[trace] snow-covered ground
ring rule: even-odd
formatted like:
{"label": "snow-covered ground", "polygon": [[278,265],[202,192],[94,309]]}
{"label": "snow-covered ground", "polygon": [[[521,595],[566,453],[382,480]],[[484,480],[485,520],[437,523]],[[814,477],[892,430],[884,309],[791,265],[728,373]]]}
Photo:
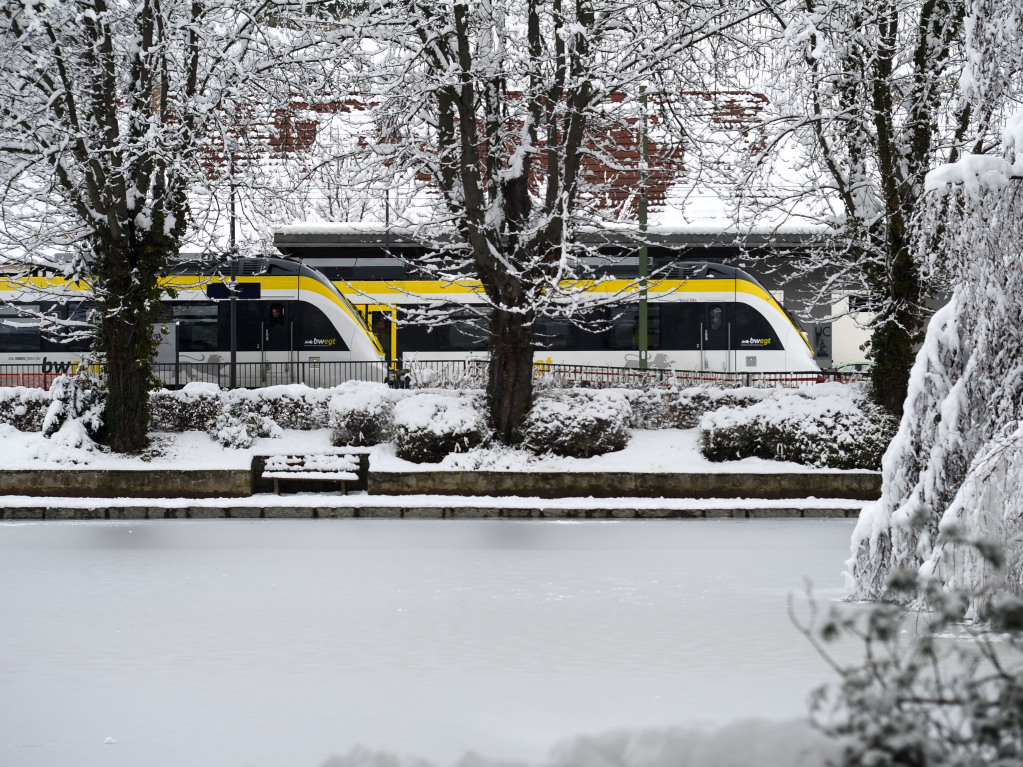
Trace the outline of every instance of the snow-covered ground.
{"label": "snow-covered ground", "polygon": [[852,520],[789,519],[596,522],[347,520],[237,520],[0,524],[0,764],[22,767],[393,767],[418,765],[588,767],[823,767],[836,750],[804,721],[808,692],[835,677],[790,624],[785,602],[794,593],[799,614],[804,577],[812,580],[819,600],[840,600]]}
{"label": "snow-covered ground", "polygon": [[[772,473],[813,471],[800,464],[751,458],[729,462],[710,462],[699,453],[698,430],[663,429],[659,430],[633,430],[630,442],[624,450],[587,459],[534,456],[526,451],[500,447],[482,448],[463,454],[451,454],[440,464],[414,464],[397,458],[390,443],[370,448],[370,463],[373,471],[402,471],[428,469],[486,469],[516,471],[685,472]],[[224,447],[204,432],[160,433],[153,434],[153,450],[145,457],[127,457],[98,450],[67,446],[56,439],[44,439],[41,434],[20,432],[7,425],[0,425],[0,469],[59,468],[153,469],[248,468],[253,456],[330,450],[330,432],[326,429],[307,431],[284,431],[281,437],[256,439],[250,448],[238,449]]]}

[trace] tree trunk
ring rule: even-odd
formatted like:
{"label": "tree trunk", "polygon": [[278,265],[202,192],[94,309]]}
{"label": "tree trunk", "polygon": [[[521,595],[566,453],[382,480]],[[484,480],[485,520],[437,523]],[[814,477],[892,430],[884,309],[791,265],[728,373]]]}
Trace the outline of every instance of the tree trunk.
{"label": "tree trunk", "polygon": [[495,308],[490,321],[491,341],[488,385],[487,394],[492,423],[499,440],[506,444],[514,444],[521,440],[521,428],[531,406],[533,379],[532,373],[534,344],[534,318],[532,312],[518,313]]}
{"label": "tree trunk", "polygon": [[148,322],[141,327],[125,317],[107,315],[103,320],[101,330],[105,341],[107,388],[107,399],[104,417],[104,428],[109,446],[115,451],[123,453],[137,452],[148,446],[148,397],[151,373],[150,366],[138,358],[139,333],[151,334],[151,326]]}
{"label": "tree trunk", "polygon": [[916,354],[915,348],[923,322],[919,306],[921,300],[919,278],[911,256],[907,248],[902,248],[895,256],[889,280],[891,302],[894,307],[891,315],[875,327],[871,337],[871,348],[873,363],[871,379],[875,401],[895,416],[901,416],[906,398],[910,373]]}
{"label": "tree trunk", "polygon": [[163,217],[156,215],[154,229],[136,240],[128,227],[123,242],[110,237],[104,244],[105,252],[98,261],[97,275],[103,289],[97,296],[97,308],[101,317],[99,329],[100,347],[104,355],[107,384],[107,400],[104,415],[104,440],[114,451],[126,453],[138,452],[148,446],[149,392],[154,381],[153,366],[157,344],[153,337],[152,328],[159,315],[161,294],[157,278],[176,243],[162,232]]}

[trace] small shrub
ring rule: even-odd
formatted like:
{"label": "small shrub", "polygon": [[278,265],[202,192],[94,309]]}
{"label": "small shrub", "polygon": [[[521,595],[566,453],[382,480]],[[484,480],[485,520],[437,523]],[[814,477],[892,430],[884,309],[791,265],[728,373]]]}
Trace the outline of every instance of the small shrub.
{"label": "small shrub", "polygon": [[857,392],[841,384],[820,385],[812,390],[774,392],[770,398],[749,407],[727,407],[704,415],[700,423],[700,441],[702,454],[711,461],[736,460],[749,457],[791,461],[819,468],[879,470],[882,457],[898,426],[895,419]]}
{"label": "small shrub", "polygon": [[41,431],[46,413],[50,403],[50,393],[40,388],[16,387],[1,387],[0,392],[0,423],[8,424],[23,432],[32,432]]}
{"label": "small shrub", "polygon": [[50,401],[42,425],[42,432],[45,438],[51,438],[59,432],[67,431],[61,442],[73,446],[79,446],[97,436],[103,424],[102,416],[105,405],[104,391],[96,380],[86,374],[72,377],[61,375],[54,379],[49,389]]}
{"label": "small shrub", "polygon": [[477,397],[454,394],[441,394],[428,392],[414,394],[398,402],[393,411],[395,451],[399,458],[416,463],[439,462],[450,453],[466,451],[481,444],[485,439],[487,432]]}
{"label": "small shrub", "polygon": [[185,385],[183,389],[177,391],[159,390],[150,393],[150,429],[157,431],[177,432],[190,431],[210,431],[221,411],[225,395],[215,384],[194,382]]}
{"label": "small shrub", "polygon": [[279,437],[281,433],[280,427],[270,418],[255,411],[250,406],[250,400],[243,398],[236,398],[226,401],[208,431],[215,440],[225,447],[240,449],[249,448],[255,438],[268,437]]}
{"label": "small shrub", "polygon": [[331,430],[331,441],[334,446],[371,446],[390,440],[393,429],[393,409],[392,390],[384,384],[352,381],[340,386],[329,402],[329,426]]}
{"label": "small shrub", "polygon": [[546,392],[535,399],[523,430],[523,445],[534,453],[552,453],[563,456],[585,458],[623,449],[629,441],[628,423],[632,411],[626,395],[618,390],[563,389]]}

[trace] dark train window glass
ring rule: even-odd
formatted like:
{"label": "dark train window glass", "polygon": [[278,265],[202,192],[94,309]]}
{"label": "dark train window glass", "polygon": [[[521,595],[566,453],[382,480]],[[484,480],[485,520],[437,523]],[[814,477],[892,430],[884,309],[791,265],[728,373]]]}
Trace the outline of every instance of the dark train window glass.
{"label": "dark train window glass", "polygon": [[575,338],[577,334],[575,326],[567,320],[550,318],[543,318],[536,321],[536,341],[538,349],[550,349],[557,350],[576,349]]}
{"label": "dark train window glass", "polygon": [[348,347],[338,331],[325,314],[317,307],[311,304],[304,303],[299,305],[299,313],[298,326],[296,330],[296,348],[304,350],[341,351],[347,351]]}
{"label": "dark train window glass", "polygon": [[712,306],[708,312],[708,327],[710,331],[718,331],[722,329],[724,322],[724,311],[722,306]]}
{"label": "dark train window glass", "polygon": [[180,351],[193,352],[219,351],[226,347],[227,343],[222,346],[218,315],[218,306],[214,304],[174,304],[172,307],[173,319],[177,325],[178,347]]}
{"label": "dark train window glass", "polygon": [[584,351],[598,351],[608,349],[608,320],[610,316],[608,308],[599,308],[582,313],[578,320],[578,325],[575,329],[575,348]]}
{"label": "dark train window glass", "polygon": [[69,304],[65,307],[54,307],[52,312],[53,316],[75,323],[75,325],[59,324],[44,332],[43,346],[46,351],[78,352],[87,352],[91,349],[94,332],[92,328],[81,327],[81,323],[87,323],[89,314],[93,307],[91,303],[81,302],[75,304]]}
{"label": "dark train window glass", "polygon": [[[410,352],[443,352],[486,351],[488,347],[488,321],[486,316],[479,316],[479,312],[485,312],[484,307],[478,307],[473,311],[464,310],[457,312],[442,324],[432,325],[426,323],[418,324],[399,324],[397,335],[399,353]],[[399,322],[406,320],[408,316],[405,311],[399,308],[398,316]]]}
{"label": "dark train window glass", "polygon": [[[638,348],[639,319],[639,311],[637,306],[631,306],[623,309],[611,309],[616,318],[612,327],[608,333],[608,348],[619,350],[630,350]],[[661,307],[658,305],[648,304],[647,345],[648,349],[661,349]]]}
{"label": "dark train window glass", "polygon": [[754,308],[745,304],[736,303],[735,322],[732,335],[734,348],[741,349],[762,349],[779,350],[783,348],[782,344],[768,321]]}
{"label": "dark train window glass", "polygon": [[[42,335],[38,319],[25,315],[17,308],[9,306],[0,306],[0,350],[7,352],[40,351],[42,347]],[[20,306],[26,311],[39,313],[40,308],[39,304],[26,304]]]}
{"label": "dark train window glass", "polygon": [[688,302],[687,303],[665,304],[661,305],[662,315],[661,327],[663,340],[663,348],[686,350],[700,350],[701,327],[704,321],[706,305],[702,303]]}

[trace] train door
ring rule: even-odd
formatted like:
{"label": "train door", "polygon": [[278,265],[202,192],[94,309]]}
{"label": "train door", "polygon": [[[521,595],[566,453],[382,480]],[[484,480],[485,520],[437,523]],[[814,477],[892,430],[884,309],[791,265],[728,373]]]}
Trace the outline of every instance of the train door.
{"label": "train door", "polygon": [[711,371],[728,371],[732,370],[731,350],[732,346],[730,335],[731,329],[730,304],[720,302],[706,304],[702,329],[702,345],[703,369]]}
{"label": "train door", "polygon": [[397,339],[396,306],[370,304],[357,306],[367,325],[377,338],[384,352],[385,357],[390,364],[396,360]]}
{"label": "train door", "polygon": [[296,301],[261,301],[261,350],[262,384],[269,385],[292,383],[297,380],[295,342],[295,317]]}

